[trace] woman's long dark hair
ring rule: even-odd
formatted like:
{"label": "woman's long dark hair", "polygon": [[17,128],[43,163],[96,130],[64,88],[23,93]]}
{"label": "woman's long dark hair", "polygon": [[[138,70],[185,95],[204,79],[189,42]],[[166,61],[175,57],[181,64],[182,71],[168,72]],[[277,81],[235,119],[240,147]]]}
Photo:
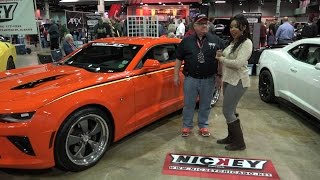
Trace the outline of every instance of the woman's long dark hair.
{"label": "woman's long dark hair", "polygon": [[[235,20],[237,23],[237,27],[242,31],[244,28],[243,34],[240,36],[238,41],[236,42],[231,50],[231,53],[233,53],[239,46],[241,44],[246,40],[249,39],[251,39],[250,33],[250,29],[249,24],[246,18],[243,14],[239,14],[231,18],[230,25],[233,20]],[[230,44],[234,39],[230,32]]]}

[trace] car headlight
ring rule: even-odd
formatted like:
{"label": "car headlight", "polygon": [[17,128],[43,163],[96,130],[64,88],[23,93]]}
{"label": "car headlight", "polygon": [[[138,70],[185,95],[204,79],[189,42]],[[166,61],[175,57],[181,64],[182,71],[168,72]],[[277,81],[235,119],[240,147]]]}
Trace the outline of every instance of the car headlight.
{"label": "car headlight", "polygon": [[25,113],[20,113],[4,114],[0,114],[0,121],[15,122],[21,122],[29,120],[32,118],[35,112],[23,112]]}

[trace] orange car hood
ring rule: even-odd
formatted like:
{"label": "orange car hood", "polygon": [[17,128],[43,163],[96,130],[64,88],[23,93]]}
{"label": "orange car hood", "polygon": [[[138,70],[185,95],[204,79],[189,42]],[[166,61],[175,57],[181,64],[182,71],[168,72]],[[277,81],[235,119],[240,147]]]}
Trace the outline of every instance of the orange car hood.
{"label": "orange car hood", "polygon": [[[127,72],[119,73],[97,73],[89,72],[83,69],[65,65],[45,64],[47,65],[42,65],[8,71],[0,73],[0,95],[1,93],[0,102],[0,109],[11,109],[13,106],[24,107],[29,107],[32,109],[36,109],[53,100],[73,91],[112,80],[121,78],[121,74],[125,74]],[[11,108],[7,108],[6,106],[10,106]]]}

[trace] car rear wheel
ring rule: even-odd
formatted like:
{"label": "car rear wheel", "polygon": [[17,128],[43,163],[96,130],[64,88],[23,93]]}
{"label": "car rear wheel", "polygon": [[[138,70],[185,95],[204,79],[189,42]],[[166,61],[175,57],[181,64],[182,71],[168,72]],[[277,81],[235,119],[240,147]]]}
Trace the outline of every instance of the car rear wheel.
{"label": "car rear wheel", "polygon": [[58,131],[55,142],[55,147],[54,151],[55,155],[56,166],[61,169],[75,172],[84,170],[89,168],[95,165],[103,156],[109,146],[111,142],[111,137],[113,132],[110,121],[107,116],[104,112],[100,110],[95,108],[89,107],[78,111],[69,116]]}
{"label": "car rear wheel", "polygon": [[221,88],[215,88],[213,95],[213,99],[211,101],[211,105],[210,103],[211,107],[214,107],[217,102],[218,101],[220,96]]}
{"label": "car rear wheel", "polygon": [[260,73],[259,78],[259,93],[261,100],[265,101],[263,102],[271,103],[275,101],[274,87],[273,78],[269,70],[264,70]]}
{"label": "car rear wheel", "polygon": [[15,69],[15,64],[12,57],[9,57],[7,62],[7,66],[6,70]]}

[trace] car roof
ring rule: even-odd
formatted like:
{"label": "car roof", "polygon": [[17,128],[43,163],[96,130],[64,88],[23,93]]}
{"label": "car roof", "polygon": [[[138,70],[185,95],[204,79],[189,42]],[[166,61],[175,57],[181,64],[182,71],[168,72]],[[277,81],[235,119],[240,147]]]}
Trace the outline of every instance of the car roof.
{"label": "car roof", "polygon": [[318,38],[307,38],[299,40],[300,41],[294,41],[299,44],[303,43],[307,43],[320,44],[320,38],[316,37]]}
{"label": "car roof", "polygon": [[296,41],[292,43],[287,46],[284,47],[285,50],[290,49],[300,44],[310,44],[308,43],[315,44],[320,44],[320,37],[316,37],[318,38],[307,38]]}
{"label": "car roof", "polygon": [[159,44],[174,43],[180,43],[181,41],[182,40],[177,38],[159,37],[115,37],[113,38],[104,38],[93,41],[96,42],[101,42],[114,43],[125,44],[144,45],[148,44],[151,45]]}

